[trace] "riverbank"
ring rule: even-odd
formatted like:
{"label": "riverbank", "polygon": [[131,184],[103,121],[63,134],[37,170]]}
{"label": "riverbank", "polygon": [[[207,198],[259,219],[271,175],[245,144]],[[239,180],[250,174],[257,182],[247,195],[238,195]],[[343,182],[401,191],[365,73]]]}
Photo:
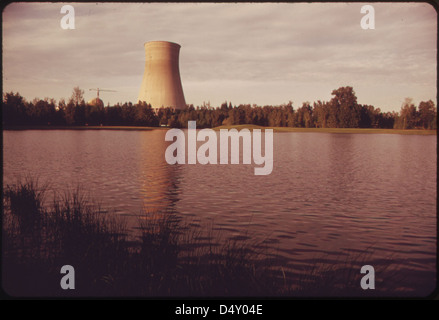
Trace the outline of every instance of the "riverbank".
{"label": "riverbank", "polygon": [[[171,209],[160,211],[142,211],[138,218],[138,225],[133,229],[127,227],[126,217],[116,215],[108,208],[100,206],[99,202],[87,197],[87,190],[78,188],[55,194],[51,203],[46,196],[51,191],[48,184],[39,184],[37,180],[29,178],[25,181],[5,186],[4,199],[2,254],[2,287],[10,296],[23,297],[112,297],[293,297],[324,296],[328,297],[395,296],[411,295],[411,291],[399,291],[399,286],[405,282],[404,274],[389,265],[380,268],[381,278],[377,279],[377,290],[363,290],[359,284],[363,276],[358,270],[374,259],[374,251],[371,247],[367,253],[358,252],[348,256],[342,254],[328,263],[324,261],[327,253],[322,256],[315,255],[311,268],[297,261],[288,266],[275,249],[271,251],[267,245],[269,238],[259,241],[247,236],[249,231],[243,230],[244,237],[232,239],[224,238],[217,226],[196,225]],[[75,290],[62,290],[59,283],[65,278],[60,272],[61,266],[73,266],[75,274]]]}
{"label": "riverbank", "polygon": [[165,127],[158,127],[136,126],[43,126],[4,126],[3,129],[4,131],[7,130],[13,131],[18,130],[121,130],[142,131],[146,131],[158,129],[160,130],[167,129],[169,128]]}
{"label": "riverbank", "polygon": [[[237,125],[221,126],[213,128],[213,130],[228,129],[235,129],[239,130],[243,129],[247,129],[251,130],[256,129],[271,129],[275,132],[294,132],[307,133],[311,132],[324,133],[339,133],[362,134],[391,134],[414,135],[437,135],[437,130],[409,129],[404,130],[400,129],[387,129],[365,128],[307,128],[285,127],[269,127],[247,124]],[[167,127],[119,126],[6,126],[2,128],[4,131],[11,130],[11,131],[18,130],[118,130],[139,131],[162,130],[171,129]]]}
{"label": "riverbank", "polygon": [[365,128],[307,128],[285,127],[266,127],[254,125],[233,125],[229,126],[220,126],[212,129],[216,130],[225,129],[230,129],[234,128],[238,130],[244,129],[244,128],[252,130],[255,129],[273,129],[274,132],[298,132],[307,133],[311,132],[326,133],[339,133],[362,134],[393,134],[416,135],[436,135],[438,131],[434,130],[410,129],[405,130],[399,129],[387,129]]}
{"label": "riverbank", "polygon": [[[253,250],[254,244],[246,240],[226,241],[221,244],[205,245],[202,240],[214,230],[202,230],[191,226],[171,211],[154,212],[146,211],[139,216],[136,236],[127,227],[125,218],[113,214],[88,197],[79,189],[55,196],[52,205],[44,201],[49,188],[32,179],[27,180],[5,188],[5,207],[3,219],[3,275],[2,282],[4,290],[12,296],[121,296],[150,296],[155,297],[186,296],[247,296],[284,295],[289,293],[289,288],[282,279],[282,273],[263,261],[258,261],[258,253]],[[76,275],[75,290],[61,290],[60,285],[60,268],[64,265],[72,266]]]}

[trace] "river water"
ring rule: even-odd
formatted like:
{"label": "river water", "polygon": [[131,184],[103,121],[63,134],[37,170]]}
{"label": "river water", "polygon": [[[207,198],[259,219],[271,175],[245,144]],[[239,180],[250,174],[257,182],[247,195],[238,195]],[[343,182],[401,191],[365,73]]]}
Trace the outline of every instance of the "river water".
{"label": "river water", "polygon": [[426,296],[434,290],[436,279],[436,204],[437,136],[383,134],[289,133],[274,133],[274,165],[271,175],[254,176],[254,165],[168,165],[164,155],[169,142],[165,142],[165,130],[138,131],[86,130],[26,130],[21,131],[3,131],[3,185],[12,184],[28,175],[38,178],[40,183],[48,183],[49,189],[61,192],[79,185],[89,192],[91,197],[116,214],[134,218],[142,214],[142,210],[154,211],[170,208],[196,226],[209,225],[220,232],[223,239],[247,240],[264,247],[265,257],[271,258],[286,271],[306,276],[318,269],[346,275],[355,274],[357,280],[362,264],[375,267],[377,290],[386,295]]}

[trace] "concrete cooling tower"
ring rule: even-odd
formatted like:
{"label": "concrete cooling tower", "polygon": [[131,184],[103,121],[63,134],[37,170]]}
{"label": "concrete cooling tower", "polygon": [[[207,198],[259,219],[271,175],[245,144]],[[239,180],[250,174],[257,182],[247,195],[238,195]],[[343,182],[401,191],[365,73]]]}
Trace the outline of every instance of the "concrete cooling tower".
{"label": "concrete cooling tower", "polygon": [[146,57],[144,75],[139,94],[138,101],[149,103],[155,109],[162,107],[170,107],[174,109],[185,109],[186,105],[182,87],[179,69],[179,57],[180,45],[175,43],[164,41],[151,41],[144,44]]}

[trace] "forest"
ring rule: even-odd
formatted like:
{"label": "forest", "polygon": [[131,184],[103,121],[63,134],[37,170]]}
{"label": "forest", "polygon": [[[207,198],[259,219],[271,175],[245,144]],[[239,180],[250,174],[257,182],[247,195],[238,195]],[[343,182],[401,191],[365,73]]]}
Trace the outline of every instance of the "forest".
{"label": "forest", "polygon": [[189,104],[185,110],[173,110],[169,108],[162,108],[155,110],[148,104],[140,101],[135,104],[128,102],[111,106],[96,106],[87,104],[84,100],[84,91],[77,87],[73,88],[72,96],[68,100],[62,99],[57,102],[54,98],[37,99],[28,101],[18,93],[11,92],[3,94],[2,113],[2,123],[4,128],[19,126],[119,126],[167,126],[177,128],[185,128],[189,120],[197,120],[197,128],[212,128],[223,125],[253,124],[262,126],[279,127],[322,128],[352,128],[437,129],[437,108],[432,100],[421,101],[417,107],[411,98],[406,98],[399,112],[383,112],[371,105],[358,104],[353,87],[347,86],[333,90],[331,101],[304,102],[301,107],[295,107],[291,101],[285,104],[273,106],[269,105],[262,106],[246,104],[235,105],[226,101],[217,107],[211,107],[210,104],[195,107]]}

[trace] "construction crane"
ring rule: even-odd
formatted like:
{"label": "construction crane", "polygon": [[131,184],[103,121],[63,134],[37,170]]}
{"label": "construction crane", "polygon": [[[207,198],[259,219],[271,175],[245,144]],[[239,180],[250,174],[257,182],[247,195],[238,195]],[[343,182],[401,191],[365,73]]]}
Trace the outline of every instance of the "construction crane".
{"label": "construction crane", "polygon": [[97,91],[97,97],[99,100],[99,93],[100,91],[113,92],[118,92],[114,90],[108,90],[96,88],[91,88],[93,89],[89,89],[89,91]]}

